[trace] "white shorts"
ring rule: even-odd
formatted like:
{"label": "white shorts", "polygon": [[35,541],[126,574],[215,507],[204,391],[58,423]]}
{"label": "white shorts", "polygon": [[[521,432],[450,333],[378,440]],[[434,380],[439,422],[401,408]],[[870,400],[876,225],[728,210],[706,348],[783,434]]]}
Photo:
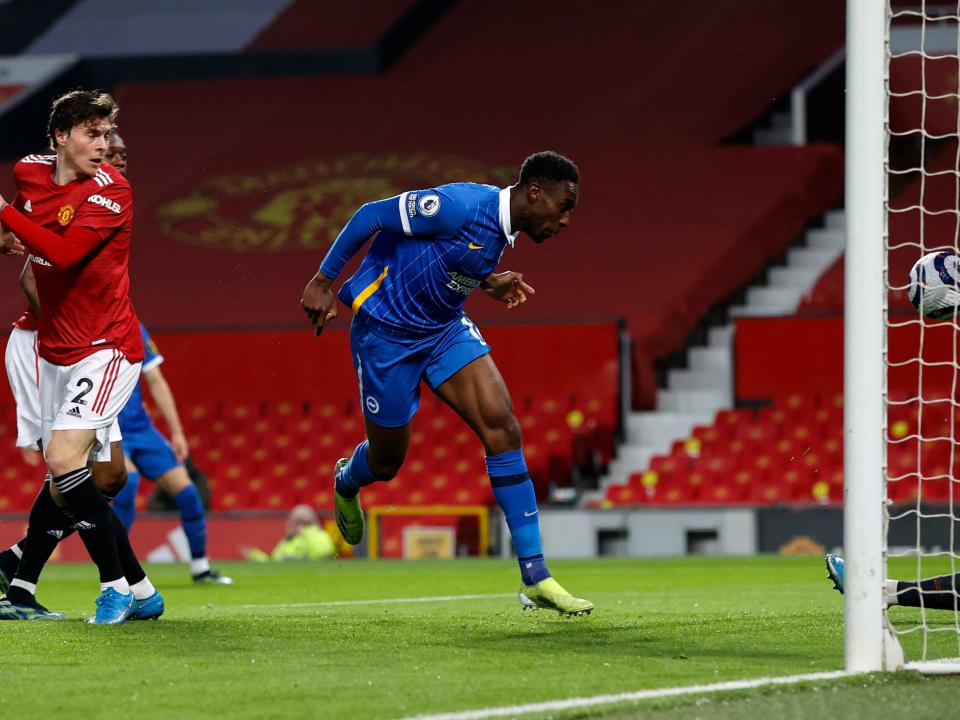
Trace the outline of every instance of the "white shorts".
{"label": "white shorts", "polygon": [[5,363],[8,380],[16,404],[17,422],[17,435],[16,446],[38,450],[38,443],[41,437],[40,401],[38,386],[39,374],[37,347],[37,332],[14,328],[10,333],[5,354]]}
{"label": "white shorts", "polygon": [[41,436],[46,449],[53,430],[92,429],[96,430],[96,440],[89,459],[99,462],[110,461],[110,443],[121,439],[117,417],[131,395],[140,377],[141,362],[130,364],[120,351],[115,349],[103,349],[70,366],[53,365],[40,357],[39,364],[39,381],[41,416]]}

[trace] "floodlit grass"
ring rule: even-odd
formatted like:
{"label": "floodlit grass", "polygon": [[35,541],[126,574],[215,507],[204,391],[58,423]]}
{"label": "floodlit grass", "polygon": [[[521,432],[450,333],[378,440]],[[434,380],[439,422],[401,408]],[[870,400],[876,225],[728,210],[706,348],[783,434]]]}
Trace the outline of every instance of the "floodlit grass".
{"label": "floodlit grass", "polygon": [[[41,581],[39,598],[50,607],[68,613],[69,621],[57,623],[0,622],[9,692],[0,694],[0,709],[12,717],[105,717],[119,714],[147,718],[392,718],[723,681],[842,669],[842,599],[827,583],[821,558],[758,558],[553,561],[550,568],[569,589],[597,603],[591,617],[564,619],[545,612],[523,614],[513,596],[519,584],[514,563],[504,560],[435,562],[353,561],[284,565],[217,564],[237,581],[233,587],[193,586],[184,566],[153,566],[149,573],[167,600],[167,614],[158,621],[96,628],[80,621],[92,612],[97,589],[92,566],[50,566]],[[659,718],[848,717],[941,715],[956,705],[960,681],[901,675],[840,680],[799,687],[668,699],[555,714],[559,717]],[[331,604],[351,601],[481,594],[473,599],[410,603]],[[928,621],[953,626],[953,613],[928,613]],[[901,616],[914,619],[916,612],[900,609]]]}

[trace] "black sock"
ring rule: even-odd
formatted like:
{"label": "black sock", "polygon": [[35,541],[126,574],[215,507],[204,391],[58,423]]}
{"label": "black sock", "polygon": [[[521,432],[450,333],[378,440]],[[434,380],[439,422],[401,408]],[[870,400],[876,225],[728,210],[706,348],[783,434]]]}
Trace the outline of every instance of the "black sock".
{"label": "black sock", "polygon": [[901,581],[897,583],[897,592],[898,604],[903,606],[920,607],[922,594],[922,606],[931,609],[957,610],[960,606],[960,574],[934,577],[917,582]]}
{"label": "black sock", "polygon": [[[36,499],[30,512],[27,535],[22,546],[23,550],[15,575],[15,579],[36,585],[43,569],[56,547],[64,535],[69,533],[69,522],[54,501],[48,483],[44,484]],[[27,593],[25,589],[14,586],[9,590],[23,591],[15,593],[15,595]]]}
{"label": "black sock", "polygon": [[113,513],[104,496],[96,486],[91,474],[87,468],[81,468],[53,478],[55,483],[78,521],[77,528],[91,558],[98,567],[101,583],[111,582],[124,578],[123,570],[120,562],[113,524]]}
{"label": "black sock", "polygon": [[[136,584],[145,578],[146,574],[134,552],[124,525],[111,506],[112,519],[119,558],[125,577],[130,585]],[[101,489],[102,494],[110,502],[116,497],[116,493],[112,493]]]}
{"label": "black sock", "polygon": [[[0,552],[0,569],[8,578],[12,578],[16,571],[19,564],[19,555],[9,548]],[[16,545],[22,554],[26,538],[22,538]]]}
{"label": "black sock", "polygon": [[120,519],[111,508],[112,519],[118,554],[123,572],[129,584],[133,585],[143,580],[146,574],[134,552],[127,533]]}

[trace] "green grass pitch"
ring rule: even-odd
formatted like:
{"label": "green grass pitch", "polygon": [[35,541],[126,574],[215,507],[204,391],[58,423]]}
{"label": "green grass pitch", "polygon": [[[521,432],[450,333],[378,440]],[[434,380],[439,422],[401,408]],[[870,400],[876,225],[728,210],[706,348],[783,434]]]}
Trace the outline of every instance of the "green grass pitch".
{"label": "green grass pitch", "polygon": [[[185,566],[152,566],[149,575],[167,598],[167,613],[160,621],[101,628],[84,624],[98,590],[92,566],[50,566],[42,579],[38,597],[51,608],[67,612],[69,621],[57,623],[0,622],[6,692],[0,693],[0,708],[7,717],[274,718],[398,718],[659,688],[842,669],[842,599],[828,584],[821,558],[756,557],[553,561],[550,569],[567,588],[597,603],[593,616],[563,620],[551,612],[522,613],[514,596],[518,585],[515,563],[505,560],[433,562],[348,561],[311,564],[217,564],[237,581],[233,587],[192,586]],[[710,718],[943,717],[956,707],[960,678],[932,678],[905,673],[861,677],[790,687],[682,697],[524,716],[573,718]],[[476,595],[473,599],[383,604],[383,599]],[[927,619],[941,628],[954,625],[953,613],[931,613]],[[956,655],[956,636],[943,632],[943,653]],[[901,619],[916,618],[916,611],[897,610]]]}

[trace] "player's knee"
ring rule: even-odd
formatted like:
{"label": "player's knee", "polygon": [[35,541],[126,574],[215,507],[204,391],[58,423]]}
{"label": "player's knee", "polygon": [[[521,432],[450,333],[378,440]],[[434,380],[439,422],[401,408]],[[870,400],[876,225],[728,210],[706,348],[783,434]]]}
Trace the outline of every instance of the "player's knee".
{"label": "player's knee", "polygon": [[72,452],[64,452],[55,447],[50,447],[47,452],[46,457],[48,467],[53,477],[57,477],[78,469],[84,466],[83,460],[77,458],[76,454]]}

